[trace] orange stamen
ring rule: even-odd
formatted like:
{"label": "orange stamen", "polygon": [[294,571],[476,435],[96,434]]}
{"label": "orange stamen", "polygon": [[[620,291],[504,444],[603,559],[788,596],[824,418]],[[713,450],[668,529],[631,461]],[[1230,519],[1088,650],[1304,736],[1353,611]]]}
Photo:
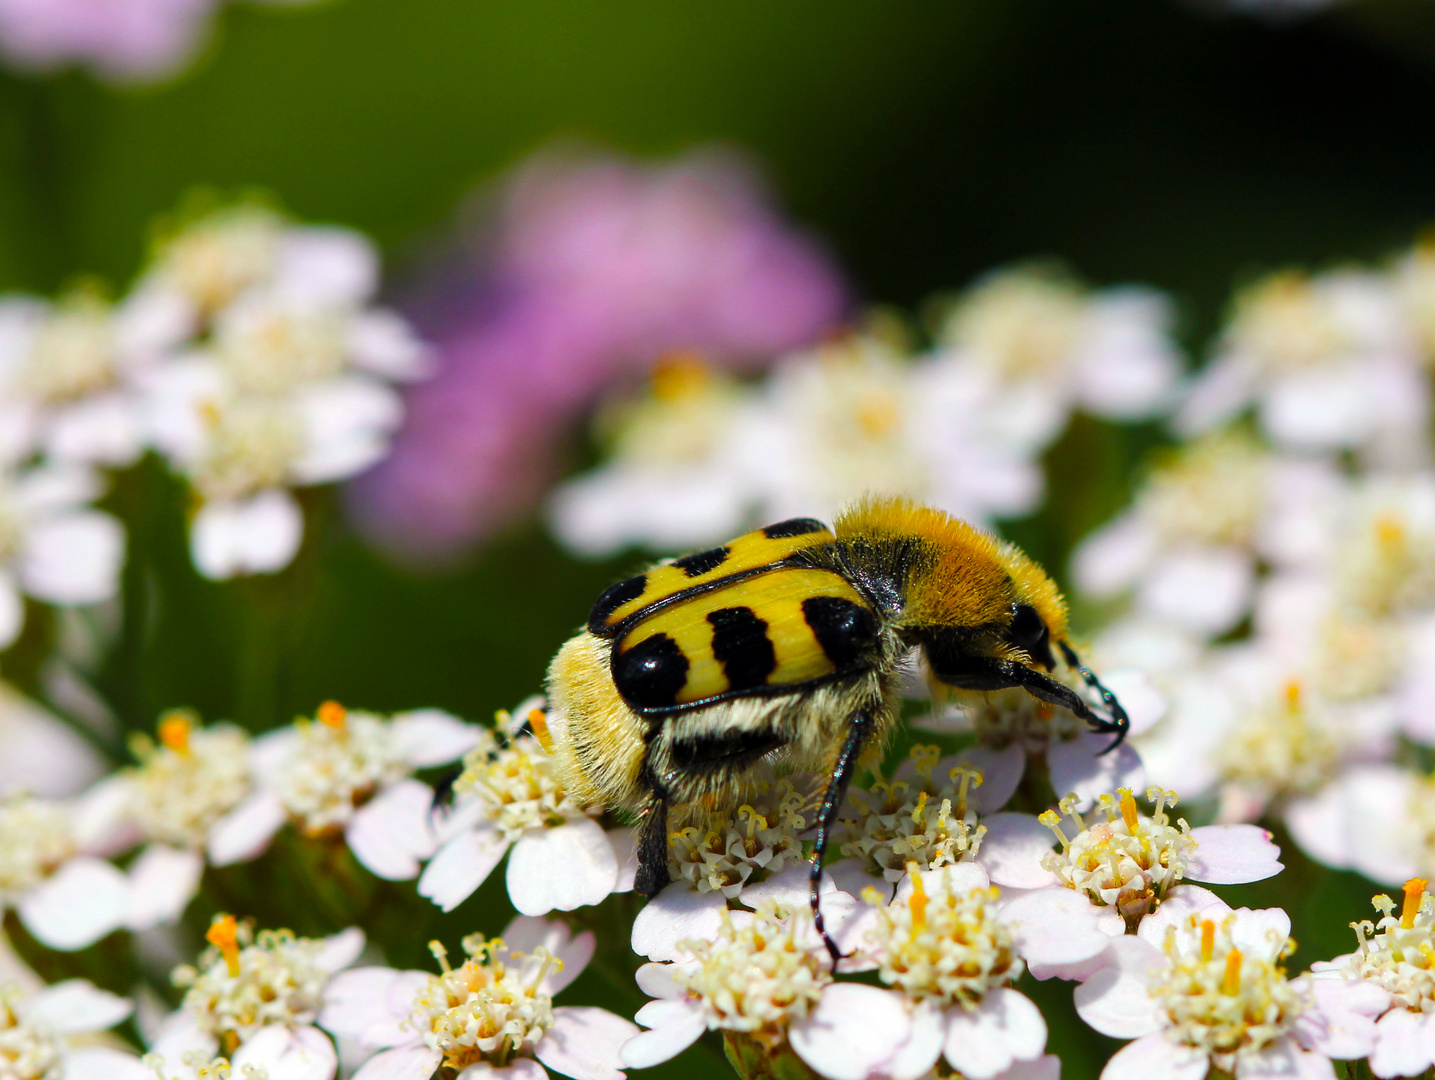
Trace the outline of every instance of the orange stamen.
{"label": "orange stamen", "polygon": [[528,715],[527,719],[530,727],[545,751],[551,755],[555,751],[551,735],[546,724],[546,715],[543,710],[534,708]]}
{"label": "orange stamen", "polygon": [[219,949],[226,963],[230,977],[237,977],[240,973],[240,948],[238,943],[237,920],[233,915],[216,916],[206,934],[206,940]]}
{"label": "orange stamen", "polygon": [[1137,831],[1139,818],[1136,804],[1134,798],[1130,792],[1124,792],[1120,800],[1120,809],[1122,817],[1129,831],[1133,833]]}
{"label": "orange stamen", "polygon": [[333,729],[340,730],[344,728],[347,714],[346,708],[337,702],[330,700],[322,703],[317,710],[317,717],[320,722]]}
{"label": "orange stamen", "polygon": [[1419,913],[1422,901],[1428,883],[1426,879],[1412,878],[1404,884],[1404,898],[1401,919],[1401,926],[1404,930],[1413,928],[1415,919]]}
{"label": "orange stamen", "polygon": [[1236,996],[1240,989],[1240,976],[1242,960],[1242,953],[1236,949],[1232,949],[1227,958],[1226,967],[1221,987],[1221,993],[1227,996]]}
{"label": "orange stamen", "polygon": [[193,726],[192,720],[180,713],[171,713],[164,716],[159,723],[158,732],[159,739],[162,745],[180,755],[188,755],[190,751],[190,736]]}
{"label": "orange stamen", "polygon": [[1211,961],[1213,955],[1216,926],[1212,920],[1205,920],[1202,925],[1201,954],[1203,962]]}
{"label": "orange stamen", "polygon": [[909,875],[913,884],[913,892],[908,901],[912,916],[913,930],[919,930],[925,927],[925,909],[928,899],[915,863],[909,865]]}

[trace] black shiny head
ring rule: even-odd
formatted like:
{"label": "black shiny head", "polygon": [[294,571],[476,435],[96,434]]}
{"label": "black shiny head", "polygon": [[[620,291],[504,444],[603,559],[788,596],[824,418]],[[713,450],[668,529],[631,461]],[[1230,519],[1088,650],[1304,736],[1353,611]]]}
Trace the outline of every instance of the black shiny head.
{"label": "black shiny head", "polygon": [[1008,633],[1008,640],[1028,654],[1034,661],[1050,671],[1055,668],[1055,659],[1051,650],[1049,629],[1034,608],[1025,604],[1015,604],[1012,610],[1012,619]]}

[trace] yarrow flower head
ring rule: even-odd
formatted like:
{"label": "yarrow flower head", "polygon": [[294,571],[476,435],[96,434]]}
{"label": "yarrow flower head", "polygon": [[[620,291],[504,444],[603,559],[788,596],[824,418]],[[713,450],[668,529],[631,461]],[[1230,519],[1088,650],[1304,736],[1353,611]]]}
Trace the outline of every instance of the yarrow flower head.
{"label": "yarrow flower head", "polygon": [[757,781],[747,799],[734,810],[718,811],[704,816],[697,825],[689,825],[671,832],[669,846],[669,862],[673,880],[686,882],[700,893],[718,892],[731,901],[751,881],[762,879],[804,859],[800,834],[806,829],[809,818],[805,815],[813,797],[796,786],[790,778]]}
{"label": "yarrow flower head", "polygon": [[202,728],[191,713],[174,710],[159,719],[158,741],[137,733],[130,744],[139,764],[127,773],[131,795],[129,812],[147,839],[181,848],[203,850],[210,828],[248,793],[252,784],[248,735],[241,729],[224,723]]}
{"label": "yarrow flower head", "polygon": [[93,1034],[106,1030],[130,1016],[131,1002],[94,987],[88,980],[72,979],[27,994],[14,984],[0,985],[0,1067],[6,1080],[54,1080],[59,1077],[113,1077],[117,1080],[135,1080],[136,1058],[115,1049],[94,1044]]}
{"label": "yarrow flower head", "polygon": [[495,729],[480,731],[477,746],[464,758],[465,770],[454,785],[454,807],[436,829],[440,846],[419,880],[419,892],[450,911],[481,885],[505,854],[509,854],[506,876],[510,900],[521,913],[535,915],[597,903],[612,892],[631,889],[631,836],[627,829],[608,835],[562,786],[546,747],[546,714],[537,698],[517,709],[517,720],[505,710],[498,712]]}

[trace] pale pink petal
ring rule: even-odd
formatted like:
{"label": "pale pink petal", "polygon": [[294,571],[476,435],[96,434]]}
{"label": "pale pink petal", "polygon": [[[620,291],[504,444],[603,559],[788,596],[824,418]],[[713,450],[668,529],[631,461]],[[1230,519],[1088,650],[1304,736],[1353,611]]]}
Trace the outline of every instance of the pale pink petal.
{"label": "pale pink petal", "polygon": [[133,794],[130,779],[122,775],[111,775],[95,784],[70,803],[75,839],[84,853],[106,857],[114,857],[129,849],[139,842],[140,837],[128,813]]}
{"label": "pale pink petal", "polygon": [[637,870],[636,829],[621,827],[606,831],[608,838],[613,847],[615,859],[618,865],[618,874],[613,890],[614,894],[633,891]]}
{"label": "pale pink petal", "polygon": [[1107,1063],[1100,1076],[1100,1080],[1129,1080],[1136,1077],[1160,1078],[1164,1080],[1204,1080],[1210,1065],[1208,1057],[1200,1050],[1168,1040],[1162,1033],[1153,1033],[1140,1038],[1117,1051]]}
{"label": "pale pink petal", "polygon": [[287,490],[269,489],[242,501],[213,501],[202,506],[191,523],[190,554],[197,570],[208,579],[222,580],[239,575],[277,572],[289,564],[299,549],[303,531],[303,513]]}
{"label": "pale pink petal", "polygon": [[0,568],[0,649],[6,648],[18,638],[24,622],[24,602],[18,590],[18,585],[13,574],[5,568]]}
{"label": "pale pink petal", "polygon": [[1151,729],[1168,713],[1171,704],[1146,672],[1129,668],[1102,672],[1102,681],[1124,708],[1130,722],[1128,737],[1136,737]]}
{"label": "pale pink petal", "polygon": [[546,1070],[534,1059],[518,1057],[511,1060],[507,1066],[500,1067],[484,1062],[480,1062],[463,1069],[453,1080],[549,1080]]}
{"label": "pale pink petal", "polygon": [[1374,1048],[1369,1058],[1372,1073],[1381,1078],[1419,1075],[1432,1065],[1432,1048],[1426,1034],[1422,1015],[1403,1008],[1393,1008],[1377,1021]]}
{"label": "pale pink petal", "polygon": [[1154,529],[1143,519],[1130,513],[1106,525],[1089,535],[1078,544],[1072,556],[1072,575],[1080,591],[1098,600],[1113,598],[1135,586],[1157,554],[1159,541]]}
{"label": "pale pink petal", "polygon": [[479,729],[440,709],[418,709],[395,714],[391,722],[391,736],[401,757],[415,768],[428,768],[449,763],[461,757],[476,745]]}
{"label": "pale pink petal", "polygon": [[98,988],[85,979],[68,979],[45,988],[17,1004],[15,1011],[25,1022],[38,1024],[60,1035],[71,1035],[105,1030],[126,1019],[132,1011],[132,1003],[128,1000]]}
{"label": "pale pink petal", "polygon": [[1075,989],[1074,996],[1077,1012],[1085,1022],[1103,1034],[1118,1038],[1137,1038],[1161,1030],[1163,1014],[1149,994],[1149,981],[1153,973],[1169,963],[1161,952],[1137,937],[1124,936],[1111,941],[1108,946],[1111,963],[1098,971]]}
{"label": "pale pink petal", "polygon": [[135,1054],[103,1047],[86,1047],[68,1050],[64,1055],[63,1080],[155,1080],[155,1073],[143,1064]]}
{"label": "pale pink petal", "polygon": [[1297,1018],[1294,1034],[1304,1047],[1333,1059],[1352,1060],[1366,1057],[1371,1053],[1376,1037],[1375,1019],[1389,1006],[1390,996],[1383,988],[1367,981],[1338,978],[1302,978],[1315,998],[1316,1007],[1306,1010]]}
{"label": "pale pink petal", "polygon": [[236,1073],[242,1073],[246,1065],[266,1070],[269,1080],[332,1080],[337,1070],[337,1057],[334,1045],[327,1035],[310,1026],[291,1028],[281,1025],[273,1025],[263,1028],[245,1040],[232,1057],[231,1062]]}
{"label": "pale pink petal", "polygon": [[[1057,886],[1040,889],[1006,901],[1001,908],[1002,921],[1011,926],[1017,937],[1018,949],[1038,978],[1047,977],[1048,972],[1037,973],[1037,968],[1052,969],[1098,962],[1112,939],[1098,927],[1098,910],[1085,895],[1064,887]],[[1065,978],[1081,978],[1090,971],[1063,971],[1059,972]]]}
{"label": "pale pink petal", "polygon": [[132,930],[142,930],[177,920],[198,890],[204,867],[204,857],[200,852],[176,849],[162,844],[150,844],[128,868],[130,904],[125,923]]}
{"label": "pale pink petal", "polygon": [[26,533],[17,565],[18,576],[24,591],[39,599],[58,604],[92,604],[111,599],[116,593],[125,550],[124,529],[114,517],[98,511],[84,511],[60,516],[31,527]]}
{"label": "pale pink petal", "polygon": [[1272,833],[1253,825],[1229,824],[1204,826],[1191,830],[1191,836],[1197,843],[1196,851],[1188,859],[1185,876],[1193,880],[1215,884],[1236,884],[1262,880],[1274,876],[1284,867],[1279,858],[1279,847],[1272,842]]}
{"label": "pale pink petal", "polygon": [[422,377],[430,368],[430,352],[405,320],[394,312],[381,309],[368,309],[354,315],[349,322],[348,347],[353,362],[356,367],[394,381],[404,381]]}
{"label": "pale pink petal", "polygon": [[1137,601],[1139,609],[1148,616],[1206,636],[1216,636],[1233,628],[1249,611],[1254,587],[1254,563],[1251,555],[1238,549],[1204,548],[1169,554],[1158,562],[1139,590]]}
{"label": "pale pink petal", "polygon": [[677,965],[661,962],[650,962],[640,966],[635,975],[635,982],[642,991],[651,998],[678,1000],[686,998],[687,990],[674,979],[673,973]]}
{"label": "pale pink petal", "polygon": [[651,960],[668,961],[681,959],[677,943],[688,939],[713,940],[722,926],[722,913],[727,907],[725,898],[718,892],[700,894],[680,881],[670,885],[648,901],[635,917],[632,928],[631,945],[634,952]]}
{"label": "pale pink petal", "polygon": [[1231,912],[1229,906],[1211,891],[1196,885],[1180,885],[1171,889],[1165,898],[1154,912],[1145,916],[1138,927],[1138,937],[1160,951],[1163,946],[1167,927],[1183,927],[1192,915],[1198,915],[1219,921]]}
{"label": "pale pink petal", "polygon": [[353,1076],[353,1080],[429,1080],[442,1060],[441,1052],[421,1044],[416,1044],[383,1051],[365,1063]]}
{"label": "pale pink petal", "polygon": [[143,447],[143,433],[136,401],[124,392],[102,392],[57,408],[48,418],[42,437],[45,453],[53,460],[62,462],[91,463],[122,467],[133,464]]}
{"label": "pale pink petal", "polygon": [[1281,908],[1251,909],[1241,908],[1233,911],[1234,918],[1230,933],[1235,944],[1248,954],[1272,956],[1280,951],[1291,930],[1290,916]]}
{"label": "pale pink petal", "polygon": [[706,1025],[700,1006],[694,1000],[654,1001],[643,1007],[635,1018],[638,1023],[651,1026],[651,1030],[639,1033],[620,1047],[620,1062],[627,1068],[642,1069],[670,1060],[693,1044],[706,1031]]}
{"label": "pale pink petal", "polygon": [[429,980],[429,974],[421,971],[402,971],[381,967],[363,967],[337,972],[324,991],[324,1003],[318,1019],[318,1024],[336,1035],[354,1038],[367,1050],[398,1046],[416,1040],[417,1034],[407,1022],[416,996]]}
{"label": "pale pink petal", "polygon": [[1046,1054],[1032,1060],[1015,1062],[1012,1067],[998,1075],[994,1080],[1060,1080],[1061,1072],[1061,1061],[1056,1055]]}
{"label": "pale pink petal", "polygon": [[978,745],[964,751],[955,760],[981,770],[983,777],[982,783],[973,790],[973,798],[977,812],[984,815],[997,813],[1008,802],[1024,775],[1027,755],[1019,743],[1014,743],[999,749]]}
{"label": "pale pink petal", "polygon": [[287,820],[287,812],[277,794],[268,790],[261,790],[250,795],[211,826],[207,841],[209,860],[216,867],[252,860],[266,850],[274,836]]}
{"label": "pale pink petal", "polygon": [[1041,858],[1052,850],[1055,840],[1053,832],[1030,814],[1003,812],[982,819],[988,831],[981,841],[977,861],[987,872],[993,884],[1014,888],[1041,888],[1056,882],[1054,875],[1041,866]]}
{"label": "pale pink petal", "polygon": [[337,226],[305,225],[284,229],[277,247],[272,288],[276,296],[301,308],[358,305],[371,298],[377,288],[380,273],[378,255],[371,240],[355,230]]}
{"label": "pale pink petal", "polygon": [[619,1069],[621,1048],[629,1040],[641,1034],[637,1025],[600,1008],[564,1006],[554,1009],[554,1023],[534,1049],[535,1057],[550,1069],[577,1080],[622,1080],[625,1074]]}
{"label": "pale pink petal", "polygon": [[897,1043],[881,1067],[881,1074],[897,1078],[923,1077],[928,1075],[940,1059],[946,1034],[946,1021],[940,1004],[932,1000],[917,1004],[909,1010],[910,1029],[905,1039]]}
{"label": "pale pink petal", "polygon": [[580,817],[555,828],[536,829],[525,832],[514,845],[509,857],[506,878],[510,900],[519,912],[528,915],[541,915],[553,910],[570,911],[581,906],[596,904],[610,894],[616,881],[618,868],[614,851],[601,827],[590,818]]}
{"label": "pale pink petal", "polygon": [[357,960],[362,953],[366,942],[366,936],[359,927],[351,927],[323,939],[323,946],[313,959],[314,964],[322,970],[333,973],[345,968]]}
{"label": "pale pink petal", "polygon": [[412,879],[419,874],[420,862],[434,853],[436,843],[429,823],[434,791],[426,784],[409,778],[390,786],[357,810],[345,829],[345,838],[356,858],[376,876],[393,881]]}
{"label": "pale pink petal", "polygon": [[970,1080],[989,1080],[1009,1068],[1017,1061],[1034,1059],[1042,1055],[1046,1045],[1047,1029],[1045,1021],[1037,1007],[1022,994],[1009,988],[1001,988],[990,993],[979,1008],[970,1012],[954,1007],[947,1010],[947,1033],[944,1049],[945,1059]]}
{"label": "pale pink petal", "polygon": [[496,827],[489,825],[455,835],[441,846],[420,877],[417,888],[419,894],[431,900],[445,911],[452,911],[479,887],[502,859],[509,846],[506,836]]}
{"label": "pale pink petal", "polygon": [[1235,1073],[1237,1080],[1276,1080],[1335,1080],[1335,1072],[1330,1059],[1322,1055],[1305,1051],[1288,1035],[1253,1053],[1243,1054],[1237,1058]]}
{"label": "pale pink petal", "polygon": [[910,1031],[911,1020],[900,996],[884,989],[853,983],[834,983],[824,989],[816,1005],[807,1016],[790,1024],[788,1036],[791,1047],[808,1066],[828,1080],[865,1080],[880,1069],[895,1048],[905,1042]]}
{"label": "pale pink petal", "polygon": [[1139,791],[1145,788],[1145,770],[1136,751],[1128,742],[1108,751],[1114,737],[1110,734],[1086,732],[1072,739],[1050,741],[1047,752],[1052,785],[1059,797],[1075,793],[1080,811],[1090,809],[1100,794],[1115,791],[1124,787]]}
{"label": "pale pink petal", "polygon": [[501,935],[503,940],[513,952],[531,956],[540,946],[562,963],[562,972],[549,970],[540,984],[541,992],[554,997],[581,973],[591,960],[595,949],[595,938],[591,931],[585,931],[574,936],[569,926],[561,921],[529,916],[518,916],[510,922]]}
{"label": "pale pink petal", "polygon": [[200,1029],[195,1018],[190,1014],[180,1010],[171,1014],[162,1021],[158,1032],[151,1044],[151,1051],[169,1062],[175,1063],[182,1062],[186,1054],[194,1053],[207,1060],[213,1058],[218,1052],[218,1041],[214,1036]]}
{"label": "pale pink petal", "polygon": [[130,904],[128,884],[123,873],[111,864],[98,859],[83,856],[72,859],[44,881],[22,896],[17,906],[17,913],[25,928],[43,945],[61,951],[73,951],[87,947],[122,926]]}

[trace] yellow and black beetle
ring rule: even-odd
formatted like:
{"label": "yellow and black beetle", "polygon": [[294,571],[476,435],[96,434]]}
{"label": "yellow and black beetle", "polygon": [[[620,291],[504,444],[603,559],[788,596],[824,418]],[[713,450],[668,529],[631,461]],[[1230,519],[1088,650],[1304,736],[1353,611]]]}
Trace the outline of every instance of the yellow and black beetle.
{"label": "yellow and black beetle", "polygon": [[[836,960],[837,948],[825,931],[818,900],[822,861],[847,785],[864,751],[881,749],[899,713],[900,664],[916,648],[935,680],[954,687],[982,691],[1019,686],[1043,701],[1065,707],[1119,744],[1130,724],[1120,704],[1080,662],[1068,642],[1065,604],[1050,577],[1019,550],[940,511],[896,499],[869,499],[843,512],[833,530],[813,519],[793,519],[745,535],[724,546],[663,563],[608,588],[594,604],[587,628],[564,645],[549,667],[547,737],[563,784],[580,803],[622,808],[639,814],[637,891],[651,896],[668,883],[669,811],[722,804],[741,795],[744,774],[766,758],[829,776],[816,827],[811,898],[817,928]],[[1101,698],[1107,715],[1097,714],[1073,689],[1053,678],[1053,645]]]}

